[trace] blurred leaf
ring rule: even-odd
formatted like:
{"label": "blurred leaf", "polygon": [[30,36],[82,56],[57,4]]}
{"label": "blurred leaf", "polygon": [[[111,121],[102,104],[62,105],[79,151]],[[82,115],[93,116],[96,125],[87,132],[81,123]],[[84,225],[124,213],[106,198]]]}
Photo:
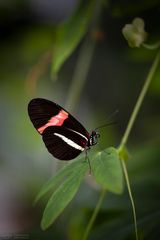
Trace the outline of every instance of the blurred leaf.
{"label": "blurred leaf", "polygon": [[82,158],[81,158],[76,161],[74,161],[68,164],[59,171],[52,177],[51,178],[42,188],[38,194],[35,200],[35,203],[41,199],[44,195],[52,189],[54,190],[62,181],[65,177],[67,177],[75,172],[75,173],[79,172],[80,169],[85,169],[88,165],[89,164],[85,161],[82,161]]}
{"label": "blurred leaf", "polygon": [[101,152],[96,153],[91,164],[92,164],[93,174],[97,183],[98,183],[104,188],[112,192],[117,193],[121,193],[123,190],[123,175],[121,165],[118,154],[116,149],[111,147]]}
{"label": "blurred leaf", "polygon": [[75,171],[71,174],[70,175],[67,180],[62,183],[58,189],[54,192],[49,200],[44,212],[41,224],[42,229],[44,229],[44,230],[50,226],[59,215],[72,199],[76,193],[83,178],[86,171],[88,167],[88,164],[83,164],[80,170],[76,172]]}
{"label": "blurred leaf", "polygon": [[94,7],[94,6],[96,2],[95,0],[88,0],[86,4],[86,1],[81,1],[81,3],[79,7],[72,17],[66,22],[58,27],[57,26],[55,45],[53,52],[52,71],[52,75],[55,76],[64,62],[74,50],[86,32],[91,19]]}

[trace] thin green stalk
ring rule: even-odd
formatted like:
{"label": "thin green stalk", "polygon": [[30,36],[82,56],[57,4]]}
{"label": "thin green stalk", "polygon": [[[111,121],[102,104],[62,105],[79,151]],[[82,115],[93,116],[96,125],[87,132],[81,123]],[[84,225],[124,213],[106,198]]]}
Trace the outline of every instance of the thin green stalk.
{"label": "thin green stalk", "polygon": [[143,43],[142,46],[147,49],[151,50],[158,49],[160,46],[160,41],[157,42],[153,44],[149,44]]}
{"label": "thin green stalk", "polygon": [[97,203],[96,208],[95,208],[91,217],[88,224],[86,229],[85,230],[84,234],[82,238],[82,240],[87,240],[92,227],[94,222],[95,222],[95,220],[102,204],[102,202],[105,196],[106,192],[106,190],[102,189],[101,193],[99,197],[99,199]]}
{"label": "thin green stalk", "polygon": [[[129,121],[125,132],[122,138],[122,140],[118,150],[119,150],[120,156],[123,156],[123,154],[121,154],[121,151],[123,151],[128,139],[130,133],[137,116],[138,113],[142,104],[142,103],[147,91],[158,65],[160,58],[160,51],[159,51],[156,56],[154,61],[151,67],[147,77],[143,86],[132,113]],[[134,202],[131,190],[128,174],[125,162],[123,158],[121,157],[120,157],[122,165],[125,178],[129,195],[131,201],[133,213],[134,222],[135,230],[136,240],[138,240],[137,219],[136,221],[136,211]]]}
{"label": "thin green stalk", "polygon": [[95,47],[95,41],[91,40],[88,36],[87,38],[84,42],[81,48],[80,54],[78,58],[73,77],[70,89],[69,88],[69,93],[67,98],[66,107],[68,109],[71,111],[73,111],[80,97],[84,86],[87,79],[87,77],[91,63],[91,62]]}
{"label": "thin green stalk", "polygon": [[136,240],[138,240],[138,231],[137,224],[136,211],[134,202],[132,194],[130,185],[129,178],[126,166],[125,161],[121,159],[122,166],[126,182],[129,195],[131,202],[133,212],[134,224],[135,230]]}
{"label": "thin green stalk", "polygon": [[147,77],[144,84],[137,101],[130,118],[126,129],[120,144],[120,148],[123,148],[123,145],[124,147],[127,141],[132,128],[142,103],[147,91],[152,79],[159,62],[160,56],[160,51],[159,51],[156,56],[154,61],[151,67]]}

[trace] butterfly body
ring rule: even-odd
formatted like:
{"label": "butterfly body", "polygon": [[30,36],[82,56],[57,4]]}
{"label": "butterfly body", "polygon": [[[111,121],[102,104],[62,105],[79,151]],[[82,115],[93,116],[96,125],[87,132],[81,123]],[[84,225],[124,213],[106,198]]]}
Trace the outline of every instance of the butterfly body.
{"label": "butterfly body", "polygon": [[61,160],[70,160],[76,157],[82,152],[87,149],[96,144],[99,137],[99,134],[94,130],[90,135],[88,132],[79,121],[75,119],[72,115],[63,108],[57,104],[48,100],[40,98],[32,99],[28,105],[28,113],[32,123],[36,129],[42,136],[42,138],[49,152],[55,157]]}

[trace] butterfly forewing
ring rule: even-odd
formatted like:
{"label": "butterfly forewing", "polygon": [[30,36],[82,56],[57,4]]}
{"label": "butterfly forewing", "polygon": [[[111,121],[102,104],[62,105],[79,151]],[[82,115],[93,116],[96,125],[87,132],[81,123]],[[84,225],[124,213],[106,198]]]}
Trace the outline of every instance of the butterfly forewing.
{"label": "butterfly forewing", "polygon": [[28,105],[28,113],[31,120],[35,128],[38,130],[38,128],[39,128],[46,124],[52,116],[57,115],[60,110],[60,107],[54,103],[48,100],[46,100],[39,98],[35,98],[37,99],[32,99]]}
{"label": "butterfly forewing", "polygon": [[81,134],[70,129],[63,127],[57,127],[59,126],[54,127],[52,126],[45,129],[43,135],[42,133],[43,140],[49,152],[55,157],[61,160],[68,160],[72,159],[76,157],[85,149],[88,139],[84,136]]}
{"label": "butterfly forewing", "polygon": [[89,137],[89,135],[87,131],[79,121],[78,121],[69,113],[63,108],[57,104],[48,100],[40,98],[36,98],[36,99],[31,100],[28,106],[28,113],[31,120],[34,126],[41,135],[45,129],[50,126],[62,126],[76,131],[79,132],[87,137]]}

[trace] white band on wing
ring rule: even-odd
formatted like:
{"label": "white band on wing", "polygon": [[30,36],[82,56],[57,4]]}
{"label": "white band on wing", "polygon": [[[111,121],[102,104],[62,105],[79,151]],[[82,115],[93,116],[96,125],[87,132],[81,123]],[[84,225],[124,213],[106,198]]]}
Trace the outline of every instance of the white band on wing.
{"label": "white band on wing", "polygon": [[77,134],[81,136],[87,141],[88,141],[88,138],[82,134],[74,130],[69,128],[70,131],[71,129],[71,131],[76,133]]}
{"label": "white band on wing", "polygon": [[84,151],[84,148],[79,145],[66,137],[65,136],[58,133],[55,133],[53,134],[59,137],[70,146],[81,151]]}

